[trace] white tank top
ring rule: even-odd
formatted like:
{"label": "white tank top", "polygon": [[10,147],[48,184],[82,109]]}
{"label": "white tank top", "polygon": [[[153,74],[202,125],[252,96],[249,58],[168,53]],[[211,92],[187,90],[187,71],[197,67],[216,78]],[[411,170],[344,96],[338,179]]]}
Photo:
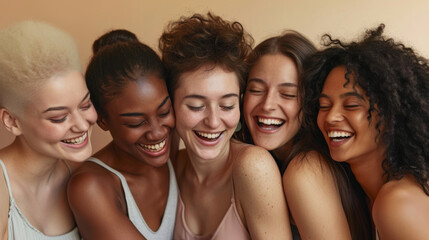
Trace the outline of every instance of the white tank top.
{"label": "white tank top", "polygon": [[79,240],[80,236],[77,227],[76,227],[71,231],[62,235],[54,236],[49,236],[45,235],[32,225],[23,214],[18,207],[12,195],[12,191],[9,180],[6,168],[3,162],[0,159],[0,164],[3,170],[4,176],[7,186],[9,194],[9,206],[8,229],[8,240]]}
{"label": "white tank top", "polygon": [[129,188],[125,178],[121,173],[105,164],[97,158],[92,157],[87,160],[98,164],[113,173],[119,177],[123,189],[125,194],[125,198],[127,206],[128,216],[130,220],[138,230],[146,239],[151,240],[169,240],[173,239],[174,228],[175,224],[177,204],[178,200],[178,189],[175,175],[174,170],[170,161],[168,159],[169,177],[170,178],[169,185],[169,190],[167,202],[161,224],[158,230],[155,232],[151,230],[145,221],[137,205]]}

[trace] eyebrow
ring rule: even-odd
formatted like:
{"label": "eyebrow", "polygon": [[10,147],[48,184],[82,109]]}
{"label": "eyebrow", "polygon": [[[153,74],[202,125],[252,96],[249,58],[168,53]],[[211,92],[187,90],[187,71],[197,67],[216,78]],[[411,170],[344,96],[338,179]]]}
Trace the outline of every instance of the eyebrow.
{"label": "eyebrow", "polygon": [[[184,97],[185,99],[190,98],[195,98],[203,100],[207,98],[206,97],[201,95],[196,94],[192,94]],[[238,99],[238,94],[233,93],[229,93],[229,94],[224,95],[220,98],[222,99],[234,97],[237,97]]]}
{"label": "eyebrow", "polygon": [[[286,83],[282,83],[277,86],[292,87],[297,87],[297,84],[289,82],[284,82]],[[256,82],[259,83],[264,84],[266,85],[265,81],[261,80],[263,79],[255,78],[251,78],[253,79],[249,79],[248,82],[248,83],[252,82]]]}
{"label": "eyebrow", "polygon": [[[348,92],[343,94],[342,95],[341,93],[340,98],[343,98],[351,96],[358,97],[360,99],[364,100],[363,96],[360,94],[356,92]],[[321,93],[319,97],[320,98],[329,98],[328,95]]]}
{"label": "eyebrow", "polygon": [[[146,116],[148,114],[136,112],[132,112],[130,113],[125,113],[119,114],[119,116],[130,117],[142,116]],[[158,107],[157,109],[160,109],[161,108],[166,104],[170,97],[168,95],[161,103]]]}
{"label": "eyebrow", "polygon": [[[51,111],[58,111],[67,109],[67,107],[63,106],[59,106],[55,107],[51,107],[42,112],[43,113],[45,113]],[[80,103],[84,102],[87,98],[89,98],[90,93],[88,92],[87,92],[83,99],[82,99]]]}

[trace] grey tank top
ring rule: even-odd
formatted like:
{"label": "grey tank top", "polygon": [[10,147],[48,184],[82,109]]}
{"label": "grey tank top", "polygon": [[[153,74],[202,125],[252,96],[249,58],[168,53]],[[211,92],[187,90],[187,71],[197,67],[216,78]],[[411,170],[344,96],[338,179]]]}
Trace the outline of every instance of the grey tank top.
{"label": "grey tank top", "polygon": [[169,190],[167,202],[161,224],[158,230],[155,232],[150,229],[144,219],[137,205],[129,188],[125,178],[121,173],[105,164],[97,158],[92,157],[87,160],[98,164],[113,173],[119,177],[123,189],[125,194],[125,198],[127,206],[128,216],[130,220],[138,230],[146,239],[151,240],[166,240],[173,239],[174,228],[175,224],[177,204],[178,200],[178,189],[175,175],[174,170],[170,161],[168,159],[169,177],[170,178],[169,185]]}
{"label": "grey tank top", "polygon": [[54,236],[49,236],[45,235],[32,225],[23,214],[18,207],[12,195],[12,191],[9,180],[6,168],[3,162],[0,159],[0,164],[3,170],[4,176],[7,186],[9,194],[9,205],[8,228],[8,240],[76,240],[80,239],[80,236],[77,227],[69,232],[62,235]]}

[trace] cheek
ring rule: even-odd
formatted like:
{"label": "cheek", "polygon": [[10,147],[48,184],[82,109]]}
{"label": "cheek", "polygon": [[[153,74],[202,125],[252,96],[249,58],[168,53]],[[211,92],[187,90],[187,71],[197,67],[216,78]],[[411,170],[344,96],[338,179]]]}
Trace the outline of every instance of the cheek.
{"label": "cheek", "polygon": [[322,132],[323,134],[322,128],[323,130],[323,118],[324,118],[323,114],[319,112],[317,116],[317,123],[318,127]]}
{"label": "cheek", "polygon": [[91,108],[85,111],[85,113],[87,121],[91,123],[91,125],[95,123],[97,119],[97,115],[96,111],[94,107],[91,107]]}
{"label": "cheek", "polygon": [[164,125],[170,128],[175,128],[176,121],[174,113],[172,113],[166,118],[165,119],[163,125]]}
{"label": "cheek", "polygon": [[299,105],[297,101],[290,101],[282,104],[282,108],[283,110],[286,114],[289,119],[293,120],[298,118],[299,109]]}
{"label": "cheek", "polygon": [[238,109],[230,112],[230,113],[225,115],[224,120],[225,124],[230,128],[235,128],[237,125],[239,121],[240,117],[240,111]]}
{"label": "cheek", "polygon": [[35,125],[33,129],[37,129],[35,133],[36,137],[40,137],[40,138],[52,143],[56,143],[64,138],[69,129],[69,127],[65,125],[60,124],[56,126],[51,123],[46,123],[48,124],[43,124],[36,126]]}
{"label": "cheek", "polygon": [[134,129],[132,129],[125,127],[118,127],[114,129],[111,128],[110,131],[113,138],[113,139],[118,140],[123,143],[132,142],[134,142],[141,137],[144,133],[143,131],[138,128]]}
{"label": "cheek", "polygon": [[196,124],[197,125],[200,120],[202,120],[198,113],[195,113],[191,111],[187,111],[180,110],[176,111],[175,125],[177,129],[189,128],[193,128]]}
{"label": "cheek", "polygon": [[254,96],[246,95],[245,94],[243,101],[243,111],[245,115],[246,115],[250,114],[252,110],[256,107],[258,100],[258,98]]}

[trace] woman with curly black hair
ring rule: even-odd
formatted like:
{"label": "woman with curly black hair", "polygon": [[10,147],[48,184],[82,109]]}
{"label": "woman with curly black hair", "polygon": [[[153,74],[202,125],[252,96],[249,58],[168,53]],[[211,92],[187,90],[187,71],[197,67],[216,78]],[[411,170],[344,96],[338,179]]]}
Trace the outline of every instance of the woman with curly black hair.
{"label": "woman with curly black hair", "polygon": [[303,103],[305,125],[318,126],[328,145],[331,156],[335,161],[348,163],[358,181],[368,196],[368,202],[378,235],[382,239],[425,239],[429,234],[428,224],[429,220],[429,154],[427,148],[429,144],[429,71],[428,60],[419,56],[411,49],[383,35],[384,24],[375,29],[368,31],[363,40],[358,42],[345,43],[332,39],[330,35],[325,35],[327,48],[313,56],[308,63],[307,70],[304,77],[305,99]]}
{"label": "woman with curly black hair", "polygon": [[174,239],[237,239],[291,239],[287,209],[282,187],[281,176],[274,160],[268,152],[260,147],[244,144],[231,138],[234,133],[240,118],[239,104],[244,84],[244,76],[247,70],[245,60],[251,48],[252,39],[238,22],[229,22],[210,13],[206,15],[196,14],[190,17],[184,17],[170,24],[160,39],[160,47],[165,65],[169,74],[168,85],[176,115],[176,130],[187,148],[177,154],[175,169],[180,191]]}

